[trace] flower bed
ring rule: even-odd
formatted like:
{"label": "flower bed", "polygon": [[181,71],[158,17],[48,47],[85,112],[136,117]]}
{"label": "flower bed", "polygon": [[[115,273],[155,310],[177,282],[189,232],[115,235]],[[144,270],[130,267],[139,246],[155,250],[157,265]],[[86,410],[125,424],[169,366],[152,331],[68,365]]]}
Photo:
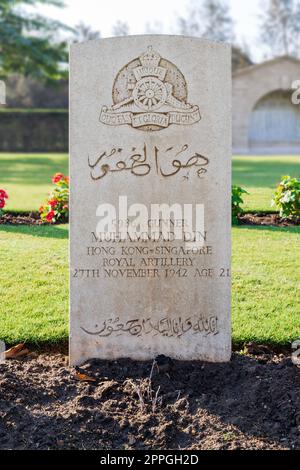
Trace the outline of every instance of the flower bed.
{"label": "flower bed", "polygon": [[52,181],[55,186],[48,199],[45,204],[41,206],[39,210],[42,221],[50,223],[62,222],[63,223],[67,222],[69,217],[69,178],[61,173],[57,173],[53,176]]}

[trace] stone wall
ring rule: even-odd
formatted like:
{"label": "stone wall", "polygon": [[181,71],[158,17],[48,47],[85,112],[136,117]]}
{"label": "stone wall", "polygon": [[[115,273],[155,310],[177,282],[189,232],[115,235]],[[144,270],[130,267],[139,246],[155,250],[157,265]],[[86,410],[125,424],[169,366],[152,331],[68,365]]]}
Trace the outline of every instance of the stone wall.
{"label": "stone wall", "polygon": [[19,110],[13,111],[5,110],[0,113],[0,151],[15,152],[64,152],[68,151],[68,110],[63,110],[56,111],[54,110]]}
{"label": "stone wall", "polygon": [[[300,61],[290,57],[283,57],[274,60],[250,67],[235,73],[233,79],[233,148],[235,153],[251,153],[251,149],[249,143],[249,134],[252,112],[259,101],[265,96],[272,92],[281,90],[286,91],[290,90],[292,95],[291,87],[293,82],[300,79]],[[299,149],[287,148],[280,148],[280,145],[276,144],[276,148],[272,149],[272,144],[268,143],[268,148],[264,149],[260,149],[262,153],[297,151],[299,154]]]}

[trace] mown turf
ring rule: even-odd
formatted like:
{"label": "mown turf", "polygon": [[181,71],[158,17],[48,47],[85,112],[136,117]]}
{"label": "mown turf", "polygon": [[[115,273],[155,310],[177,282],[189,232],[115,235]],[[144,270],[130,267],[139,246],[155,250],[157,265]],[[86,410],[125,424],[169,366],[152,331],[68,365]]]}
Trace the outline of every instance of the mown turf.
{"label": "mown turf", "polygon": [[[68,335],[68,226],[15,227],[0,226],[0,259],[1,271],[0,294],[0,338],[11,345],[25,340],[35,344],[52,343],[66,340]],[[300,263],[298,262],[300,250],[300,228],[252,228],[238,227],[233,229],[233,290],[232,295],[233,339],[235,344],[253,340],[262,343],[288,346],[294,340],[300,339]]]}
{"label": "mown turf", "polygon": [[[51,189],[51,178],[54,173],[59,172],[68,173],[68,154],[12,154],[0,153],[0,187],[8,191],[10,198],[6,209],[24,211],[37,210]],[[255,157],[242,156],[233,158],[233,183],[244,187],[250,192],[250,196],[245,196],[245,210],[267,211],[274,210],[270,204],[276,185],[280,180],[281,176],[288,174],[294,177],[300,177],[300,156],[261,156]]]}
{"label": "mown turf", "polygon": [[9,195],[9,199],[7,205],[7,210],[24,211],[37,211],[46,198],[51,188],[51,178],[55,173],[60,172],[68,175],[68,156],[65,154],[12,154],[0,153],[0,189],[5,189]]}
{"label": "mown turf", "polygon": [[233,184],[241,186],[247,189],[250,194],[244,197],[245,205],[243,209],[253,211],[272,211],[277,210],[271,206],[271,201],[273,197],[274,191],[282,176],[287,175],[300,178],[300,156],[284,156],[234,156],[232,165],[233,171]]}
{"label": "mown turf", "polygon": [[290,345],[291,341],[300,340],[300,265],[299,261],[300,245],[300,227],[290,228],[255,227],[238,227],[233,229],[233,283],[232,300],[233,322],[233,338],[235,343],[247,341],[254,341],[279,345]]}
{"label": "mown turf", "polygon": [[0,338],[10,344],[14,344],[21,341],[27,341],[31,343],[54,343],[66,339],[68,330],[68,226],[62,226],[36,226],[32,227],[26,226],[17,227],[5,226],[0,226],[0,264],[1,268],[0,297]]}

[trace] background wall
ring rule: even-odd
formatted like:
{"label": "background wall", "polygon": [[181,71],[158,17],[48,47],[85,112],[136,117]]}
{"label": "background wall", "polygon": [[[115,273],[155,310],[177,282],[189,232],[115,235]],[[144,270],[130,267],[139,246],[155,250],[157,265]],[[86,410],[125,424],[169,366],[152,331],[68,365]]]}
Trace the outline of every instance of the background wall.
{"label": "background wall", "polygon": [[[252,128],[253,114],[261,100],[274,92],[278,92],[278,109],[282,102],[280,93],[290,94],[290,111],[289,115],[294,115],[297,111],[291,101],[291,89],[292,83],[300,78],[300,60],[290,57],[282,57],[259,64],[236,72],[233,77],[233,147],[235,153],[250,153],[253,149],[251,148]],[[285,119],[286,113],[286,106],[281,107],[282,123],[282,128],[280,133],[283,137],[282,142],[276,140],[272,141],[271,136],[274,131],[273,127],[278,127],[278,118],[280,113],[277,109],[276,115],[277,119],[274,125],[271,118],[267,120],[269,137],[262,148],[255,148],[255,152],[264,153],[299,153],[299,142],[288,139],[289,127]]]}
{"label": "background wall", "polygon": [[0,112],[0,151],[21,152],[64,152],[68,151],[68,110],[8,110]]}

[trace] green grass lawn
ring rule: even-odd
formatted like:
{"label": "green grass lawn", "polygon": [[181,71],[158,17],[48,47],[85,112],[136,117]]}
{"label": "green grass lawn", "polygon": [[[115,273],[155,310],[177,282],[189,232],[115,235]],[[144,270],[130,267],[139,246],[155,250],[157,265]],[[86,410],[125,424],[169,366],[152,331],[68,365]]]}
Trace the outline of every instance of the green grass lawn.
{"label": "green grass lawn", "polygon": [[[68,338],[68,226],[48,226],[22,227],[0,226],[0,259],[1,269],[0,298],[0,338],[11,344],[26,340],[31,343],[55,343]],[[233,340],[236,345],[250,340],[277,345],[289,345],[292,340],[300,339],[300,294],[299,290],[300,264],[297,260],[300,252],[300,228],[236,227],[233,231],[233,288],[232,299],[233,321]]]}
{"label": "green grass lawn", "polygon": [[1,225],[0,230],[0,261],[1,271],[0,294],[0,339],[4,340],[9,344],[14,344],[25,340],[31,343],[54,343],[67,338],[68,324],[68,226],[36,226],[32,227],[26,226],[16,227]]}
{"label": "green grass lawn", "polygon": [[287,228],[259,227],[235,227],[233,231],[233,263],[232,267],[233,275],[232,305],[233,319],[233,339],[235,343],[241,343],[245,341],[254,341],[279,345],[289,345],[291,341],[300,339],[300,265],[299,261],[300,245],[300,227]]}
{"label": "green grass lawn", "polygon": [[0,189],[5,189],[9,195],[9,199],[7,209],[17,211],[25,211],[38,210],[51,188],[51,178],[55,173],[60,172],[68,174],[68,154],[12,154],[0,153]]}
{"label": "green grass lawn", "polygon": [[244,209],[251,211],[274,211],[270,204],[273,196],[275,187],[279,182],[282,176],[287,175],[300,178],[300,155],[298,156],[237,156],[233,157],[233,183],[246,188],[250,195],[244,197]]}
{"label": "green grass lawn", "polygon": [[[51,178],[54,173],[59,172],[68,173],[68,154],[10,154],[0,153],[0,187],[8,191],[10,197],[7,210],[25,211],[38,210],[51,188]],[[300,177],[300,156],[273,156],[259,157],[237,156],[233,158],[233,183],[245,187],[251,194],[245,197],[245,209],[268,211],[272,210],[270,203],[276,185],[282,176],[288,174],[295,177]]]}

